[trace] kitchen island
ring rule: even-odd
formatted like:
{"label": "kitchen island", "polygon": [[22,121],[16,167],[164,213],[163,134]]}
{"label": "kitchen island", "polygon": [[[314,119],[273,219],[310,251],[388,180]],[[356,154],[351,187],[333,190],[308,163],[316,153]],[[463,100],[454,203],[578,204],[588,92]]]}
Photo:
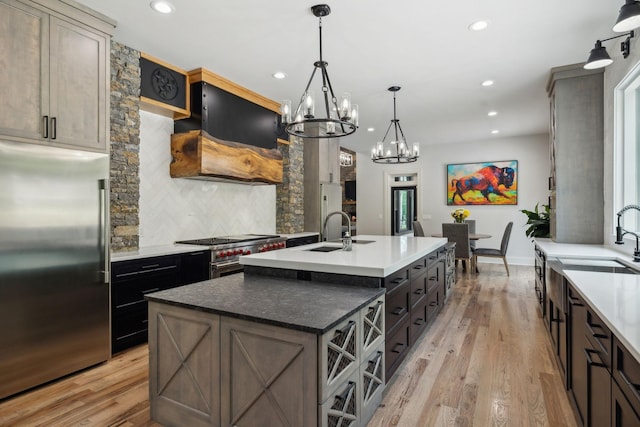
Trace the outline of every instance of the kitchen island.
{"label": "kitchen island", "polygon": [[172,425],[352,425],[365,425],[381,400],[386,376],[397,368],[412,346],[445,302],[444,259],[446,239],[414,237],[358,236],[351,251],[341,251],[341,242],[326,242],[240,257],[247,272],[149,294],[150,401],[153,420]]}
{"label": "kitchen island", "polygon": [[352,421],[366,423],[381,401],[384,384],[384,290],[359,287],[237,274],[149,294],[149,381],[151,418],[163,424],[197,426],[280,426],[346,425]]}
{"label": "kitchen island", "polygon": [[244,265],[245,275],[257,275],[350,285],[385,289],[386,310],[385,317],[386,328],[385,363],[386,378],[391,378],[414,344],[443,307],[453,282],[446,279],[445,254],[455,247],[446,248],[447,239],[441,238],[404,236],[360,235],[354,238],[351,251],[342,250],[341,241],[319,243],[240,257],[240,263]]}

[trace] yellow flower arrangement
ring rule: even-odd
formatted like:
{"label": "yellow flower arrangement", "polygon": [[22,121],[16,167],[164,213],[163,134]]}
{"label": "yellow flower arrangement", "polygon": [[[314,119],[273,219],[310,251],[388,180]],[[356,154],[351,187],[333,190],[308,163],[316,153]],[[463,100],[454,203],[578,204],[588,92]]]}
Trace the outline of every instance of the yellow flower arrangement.
{"label": "yellow flower arrangement", "polygon": [[470,215],[470,211],[466,209],[462,208],[456,208],[451,214],[451,215],[454,219],[456,223],[461,223]]}

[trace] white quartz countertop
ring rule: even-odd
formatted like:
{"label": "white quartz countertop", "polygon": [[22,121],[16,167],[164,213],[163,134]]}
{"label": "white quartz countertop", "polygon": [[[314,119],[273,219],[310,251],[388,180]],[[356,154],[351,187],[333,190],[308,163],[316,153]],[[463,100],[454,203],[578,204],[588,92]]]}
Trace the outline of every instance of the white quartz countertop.
{"label": "white quartz countertop", "polygon": [[201,251],[204,250],[208,250],[208,246],[181,244],[171,244],[167,245],[162,245],[146,247],[142,247],[135,251],[112,252],[110,258],[111,262],[115,262],[136,259],[146,258],[150,257],[168,255]]}
{"label": "white quartz countertop", "polygon": [[619,259],[622,261],[627,258],[630,262],[630,257],[621,252],[612,249],[604,245],[582,244],[557,243],[549,239],[535,239],[535,244],[549,257],[565,258],[563,257],[577,258],[602,259],[600,258]]}
{"label": "white quartz countertop", "polygon": [[314,236],[318,236],[320,234],[317,232],[297,232],[299,233],[287,234],[279,234],[279,236],[284,237],[288,239],[298,238]]}
{"label": "white quartz countertop", "polygon": [[640,275],[592,272],[565,270],[564,275],[574,286],[576,290],[594,310],[612,332],[635,358],[640,362]]}
{"label": "white quartz countertop", "polygon": [[[359,235],[353,238],[352,251],[337,250],[330,252],[315,252],[308,249],[323,246],[332,246],[341,247],[341,243],[335,242],[325,242],[239,257],[241,264],[255,266],[352,275],[383,278],[403,267],[417,260],[447,243],[447,238],[402,236]],[[366,241],[374,241],[371,243],[356,243],[357,240]]]}

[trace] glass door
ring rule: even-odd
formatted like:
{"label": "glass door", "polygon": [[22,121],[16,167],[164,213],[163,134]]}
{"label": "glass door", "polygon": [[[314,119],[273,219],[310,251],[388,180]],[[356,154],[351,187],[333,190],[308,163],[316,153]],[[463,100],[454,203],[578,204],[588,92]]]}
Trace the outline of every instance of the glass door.
{"label": "glass door", "polygon": [[391,203],[392,209],[392,223],[391,225],[392,235],[399,235],[408,234],[413,232],[413,221],[417,220],[416,186],[410,186],[408,187],[393,187],[391,194],[392,199]]}

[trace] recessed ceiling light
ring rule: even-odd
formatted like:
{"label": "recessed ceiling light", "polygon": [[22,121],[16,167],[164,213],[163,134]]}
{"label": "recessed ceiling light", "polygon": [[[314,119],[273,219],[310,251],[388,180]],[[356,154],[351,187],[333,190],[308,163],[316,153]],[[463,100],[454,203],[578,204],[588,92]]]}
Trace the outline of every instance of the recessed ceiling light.
{"label": "recessed ceiling light", "polygon": [[468,29],[472,31],[481,31],[487,28],[489,24],[489,22],[485,20],[478,20],[480,21],[476,21],[469,25]]}
{"label": "recessed ceiling light", "polygon": [[500,131],[496,129],[495,129],[490,132],[493,134],[498,134]]}
{"label": "recessed ceiling light", "polygon": [[367,128],[368,133],[369,132],[372,132],[376,130],[374,129],[376,128],[371,127]]}
{"label": "recessed ceiling light", "polygon": [[154,0],[150,2],[150,7],[154,10],[160,13],[164,14],[168,14],[172,13],[175,9],[175,7],[169,2],[165,0]]}
{"label": "recessed ceiling light", "polygon": [[482,86],[487,87],[491,86],[495,83],[494,82],[493,80],[486,80],[481,83]]}
{"label": "recessed ceiling light", "polygon": [[272,76],[276,79],[284,79],[286,76],[287,75],[283,72],[279,71],[272,74]]}
{"label": "recessed ceiling light", "polygon": [[497,111],[489,111],[487,115],[490,117],[496,116],[498,114]]}

